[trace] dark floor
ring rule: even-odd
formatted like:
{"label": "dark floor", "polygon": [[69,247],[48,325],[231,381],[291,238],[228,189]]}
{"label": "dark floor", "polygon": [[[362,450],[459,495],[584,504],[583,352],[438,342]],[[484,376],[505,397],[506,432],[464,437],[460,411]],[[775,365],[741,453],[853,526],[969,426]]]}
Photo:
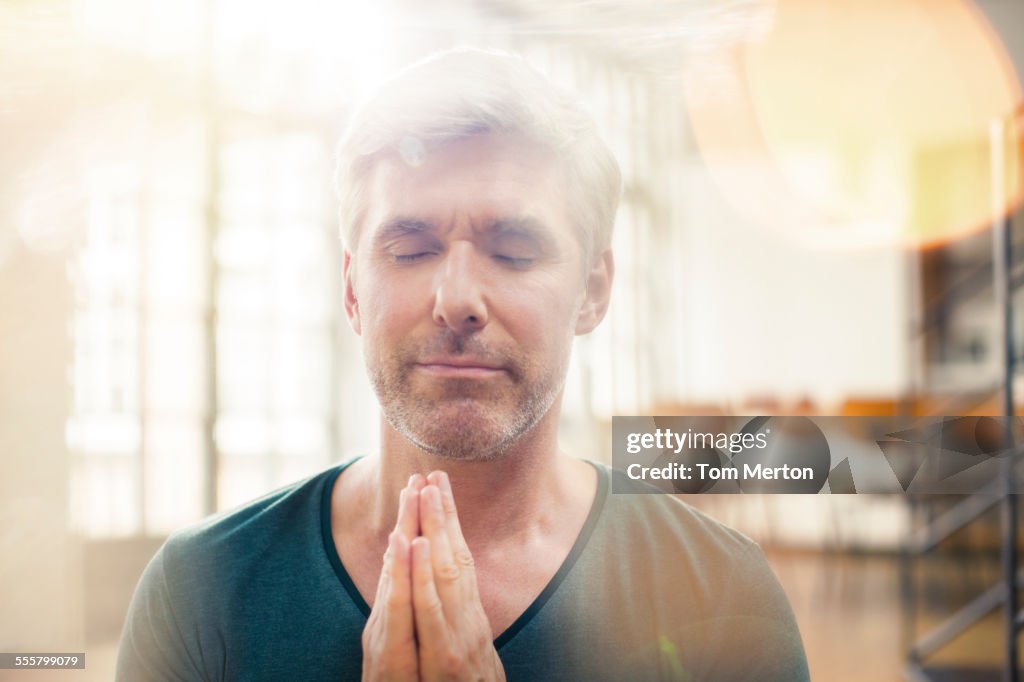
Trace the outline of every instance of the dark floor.
{"label": "dark floor", "polygon": [[[770,561],[790,599],[799,623],[809,661],[813,681],[905,680],[904,633],[907,626],[901,606],[899,560],[890,556],[858,556],[781,552],[770,552]],[[999,579],[998,557],[988,556],[966,558],[946,556],[919,562],[914,576],[918,597],[918,616],[913,627],[917,637],[935,627],[948,615]],[[1003,634],[1001,614],[997,609],[923,662],[935,680],[979,680],[998,679],[1003,659]]]}

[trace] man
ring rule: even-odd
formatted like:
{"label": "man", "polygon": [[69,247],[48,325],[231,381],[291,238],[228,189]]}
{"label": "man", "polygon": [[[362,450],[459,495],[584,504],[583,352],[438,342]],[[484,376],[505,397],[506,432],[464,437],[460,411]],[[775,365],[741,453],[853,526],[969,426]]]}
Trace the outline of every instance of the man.
{"label": "man", "polygon": [[558,453],[557,422],[573,336],[592,331],[606,313],[614,269],[609,239],[621,183],[617,165],[587,116],[519,58],[476,50],[455,50],[414,65],[391,81],[355,115],[339,151],[346,313],[363,344],[365,362],[383,412],[380,454],[351,461],[172,536],[145,570],[125,624],[118,664],[119,679],[478,680],[807,679],[803,649],[788,603],[755,544],[666,495],[612,495],[608,468]]}

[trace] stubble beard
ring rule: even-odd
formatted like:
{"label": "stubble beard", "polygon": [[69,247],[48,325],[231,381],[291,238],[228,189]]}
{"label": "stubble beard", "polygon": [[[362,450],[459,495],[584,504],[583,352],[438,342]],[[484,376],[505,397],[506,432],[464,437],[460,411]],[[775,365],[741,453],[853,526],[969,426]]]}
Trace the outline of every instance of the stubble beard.
{"label": "stubble beard", "polygon": [[[497,351],[473,336],[463,337],[448,333],[420,347],[402,347],[396,355],[368,364],[370,378],[385,417],[396,431],[423,451],[444,458],[463,461],[490,461],[501,457],[534,428],[553,406],[564,385],[566,363],[540,363],[512,350]],[[498,382],[473,379],[439,379],[430,392],[414,387],[415,362],[436,354],[463,355],[501,362],[509,377]]]}

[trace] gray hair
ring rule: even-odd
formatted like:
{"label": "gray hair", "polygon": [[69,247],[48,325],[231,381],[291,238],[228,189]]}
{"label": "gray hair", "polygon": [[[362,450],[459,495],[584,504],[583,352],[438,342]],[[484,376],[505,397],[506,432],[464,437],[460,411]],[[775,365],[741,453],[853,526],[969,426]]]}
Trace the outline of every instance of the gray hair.
{"label": "gray hair", "polygon": [[568,93],[556,87],[520,56],[473,48],[458,48],[432,55],[401,70],[357,109],[339,143],[335,183],[340,203],[341,237],[350,250],[355,248],[359,226],[366,213],[366,183],[375,163],[384,155],[396,153],[414,166],[426,151],[457,140],[488,133],[512,133],[522,135],[557,154],[565,167],[569,213],[581,238],[586,264],[608,247],[622,186],[621,174],[615,158],[599,134],[595,122]]}

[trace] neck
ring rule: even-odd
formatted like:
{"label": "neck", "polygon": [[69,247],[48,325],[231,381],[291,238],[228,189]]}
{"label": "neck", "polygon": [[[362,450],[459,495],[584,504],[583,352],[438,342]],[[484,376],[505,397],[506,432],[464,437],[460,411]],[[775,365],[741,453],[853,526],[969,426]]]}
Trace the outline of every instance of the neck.
{"label": "neck", "polygon": [[463,532],[470,546],[497,542],[515,535],[520,535],[556,522],[558,505],[572,498],[571,489],[579,486],[578,463],[558,454],[557,437],[558,410],[556,404],[530,432],[526,434],[509,449],[492,459],[481,461],[467,461],[442,457],[421,450],[397,432],[383,419],[380,457],[366,461],[365,480],[371,487],[371,522],[383,536],[395,525],[399,493],[413,473],[425,475],[435,470],[443,470],[449,474]]}

